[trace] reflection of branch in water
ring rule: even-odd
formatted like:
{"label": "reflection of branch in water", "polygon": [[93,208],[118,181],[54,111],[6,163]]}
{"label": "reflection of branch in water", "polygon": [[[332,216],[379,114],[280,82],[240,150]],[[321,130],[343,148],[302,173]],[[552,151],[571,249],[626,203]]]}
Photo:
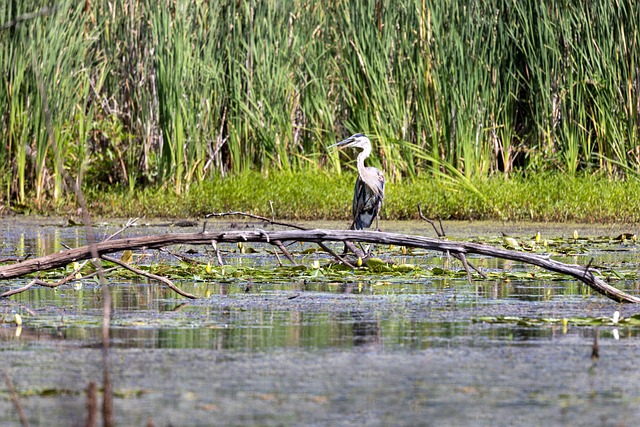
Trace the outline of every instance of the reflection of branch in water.
{"label": "reflection of branch in water", "polygon": [[379,321],[375,320],[370,313],[364,312],[360,310],[355,310],[348,313],[341,313],[339,316],[341,323],[351,324],[351,333],[354,346],[380,350],[382,344],[381,331]]}
{"label": "reflection of branch in water", "polygon": [[30,315],[32,316],[36,316],[36,312],[29,306],[24,303],[22,303],[18,301],[10,300],[5,301],[10,305],[12,305],[16,306],[21,310],[25,311],[26,312]]}
{"label": "reflection of branch in water", "polygon": [[354,346],[363,346],[380,347],[382,342],[379,322],[371,319],[366,319],[362,313],[354,312],[352,315],[354,319],[353,328],[353,336]]}
{"label": "reflection of branch in water", "polygon": [[182,303],[177,305],[171,309],[166,311],[177,312],[179,312],[183,310],[186,307],[190,306],[190,303],[188,302],[184,302]]}
{"label": "reflection of branch in water", "polygon": [[341,283],[340,283],[337,289],[338,294],[339,293],[346,294],[352,294],[354,291],[354,284],[351,282],[343,282]]}

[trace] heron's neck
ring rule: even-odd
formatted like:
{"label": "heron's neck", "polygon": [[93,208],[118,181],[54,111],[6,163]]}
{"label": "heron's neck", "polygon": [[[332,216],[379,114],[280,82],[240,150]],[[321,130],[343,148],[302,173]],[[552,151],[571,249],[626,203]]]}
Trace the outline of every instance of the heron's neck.
{"label": "heron's neck", "polygon": [[364,148],[363,149],[357,157],[357,166],[359,174],[362,176],[366,173],[366,171],[364,163],[365,159],[369,157],[371,152],[371,147],[368,146]]}

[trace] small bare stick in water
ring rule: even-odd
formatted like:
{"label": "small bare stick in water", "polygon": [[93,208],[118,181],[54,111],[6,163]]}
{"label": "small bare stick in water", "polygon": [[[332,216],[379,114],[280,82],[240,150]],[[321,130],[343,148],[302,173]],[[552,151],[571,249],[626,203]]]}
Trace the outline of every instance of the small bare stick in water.
{"label": "small bare stick in water", "polygon": [[86,426],[89,427],[96,427],[98,419],[98,409],[97,390],[97,386],[95,382],[91,381],[88,386],[87,391],[87,413],[88,411]]}
{"label": "small bare stick in water", "polygon": [[592,360],[596,360],[599,359],[599,330],[597,327],[595,330],[594,340],[592,348],[592,352],[591,356]]}
{"label": "small bare stick in water", "polygon": [[18,414],[20,422],[23,427],[28,427],[29,423],[22,406],[19,400],[18,395],[16,391],[10,378],[6,372],[4,372],[4,381],[7,388],[10,392],[11,400]]}

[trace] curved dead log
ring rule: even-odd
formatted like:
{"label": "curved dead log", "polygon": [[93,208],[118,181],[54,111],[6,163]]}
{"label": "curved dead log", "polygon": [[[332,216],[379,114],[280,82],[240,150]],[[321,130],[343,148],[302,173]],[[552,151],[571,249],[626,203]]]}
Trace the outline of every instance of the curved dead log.
{"label": "curved dead log", "polygon": [[[314,230],[285,230],[267,231],[263,230],[223,231],[216,231],[200,233],[180,233],[148,236],[105,241],[94,245],[99,254],[103,255],[128,249],[155,249],[176,244],[207,245],[214,243],[260,242],[274,244],[280,242],[293,241],[319,243],[330,241],[336,242],[355,241],[382,244],[390,244],[464,255],[475,254],[522,262],[538,266],[547,270],[571,276],[581,281],[596,291],[618,302],[633,303],[640,303],[640,298],[625,293],[605,283],[603,279],[596,277],[588,266],[571,265],[550,259],[550,257],[514,251],[476,243],[448,241],[426,237],[384,232],[357,230],[334,230],[316,229]],[[38,271],[61,267],[71,262],[92,258],[90,247],[84,246],[37,258],[29,259],[19,263],[0,267],[0,279],[9,279]]]}

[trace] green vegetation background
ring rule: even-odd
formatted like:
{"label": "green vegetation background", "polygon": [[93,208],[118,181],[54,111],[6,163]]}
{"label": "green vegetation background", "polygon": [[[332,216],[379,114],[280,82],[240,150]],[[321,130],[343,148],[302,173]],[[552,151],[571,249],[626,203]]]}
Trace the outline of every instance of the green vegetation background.
{"label": "green vegetation background", "polygon": [[[637,222],[640,210],[640,185],[638,181],[612,181],[605,177],[569,177],[563,174],[536,174],[529,178],[513,177],[509,179],[495,177],[462,184],[456,181],[433,178],[406,180],[399,184],[392,183],[387,186],[385,202],[381,214],[382,219],[418,219],[417,203],[421,204],[424,214],[432,218],[599,222]],[[194,184],[184,195],[177,195],[170,189],[149,188],[140,190],[135,197],[130,197],[127,192],[90,193],[92,213],[109,216],[136,216],[201,217],[208,213],[237,210],[278,218],[315,220],[322,219],[334,219],[349,220],[355,173],[346,173],[340,176],[317,171],[309,172],[279,172],[266,176],[256,172],[248,172],[225,179],[208,180]]]}
{"label": "green vegetation background", "polygon": [[328,152],[325,147],[355,132],[365,132],[375,145],[370,164],[385,170],[388,183],[383,218],[415,218],[417,202],[432,217],[600,221],[637,221],[640,161],[640,30],[640,10],[634,2],[477,0],[468,2],[411,0],[338,2],[119,0],[72,1],[10,0],[0,3],[0,67],[4,77],[0,91],[0,191],[4,210],[69,213],[75,208],[71,187],[79,184],[86,191],[95,214],[189,216],[232,208],[289,218],[346,218],[349,214],[355,152]]}

